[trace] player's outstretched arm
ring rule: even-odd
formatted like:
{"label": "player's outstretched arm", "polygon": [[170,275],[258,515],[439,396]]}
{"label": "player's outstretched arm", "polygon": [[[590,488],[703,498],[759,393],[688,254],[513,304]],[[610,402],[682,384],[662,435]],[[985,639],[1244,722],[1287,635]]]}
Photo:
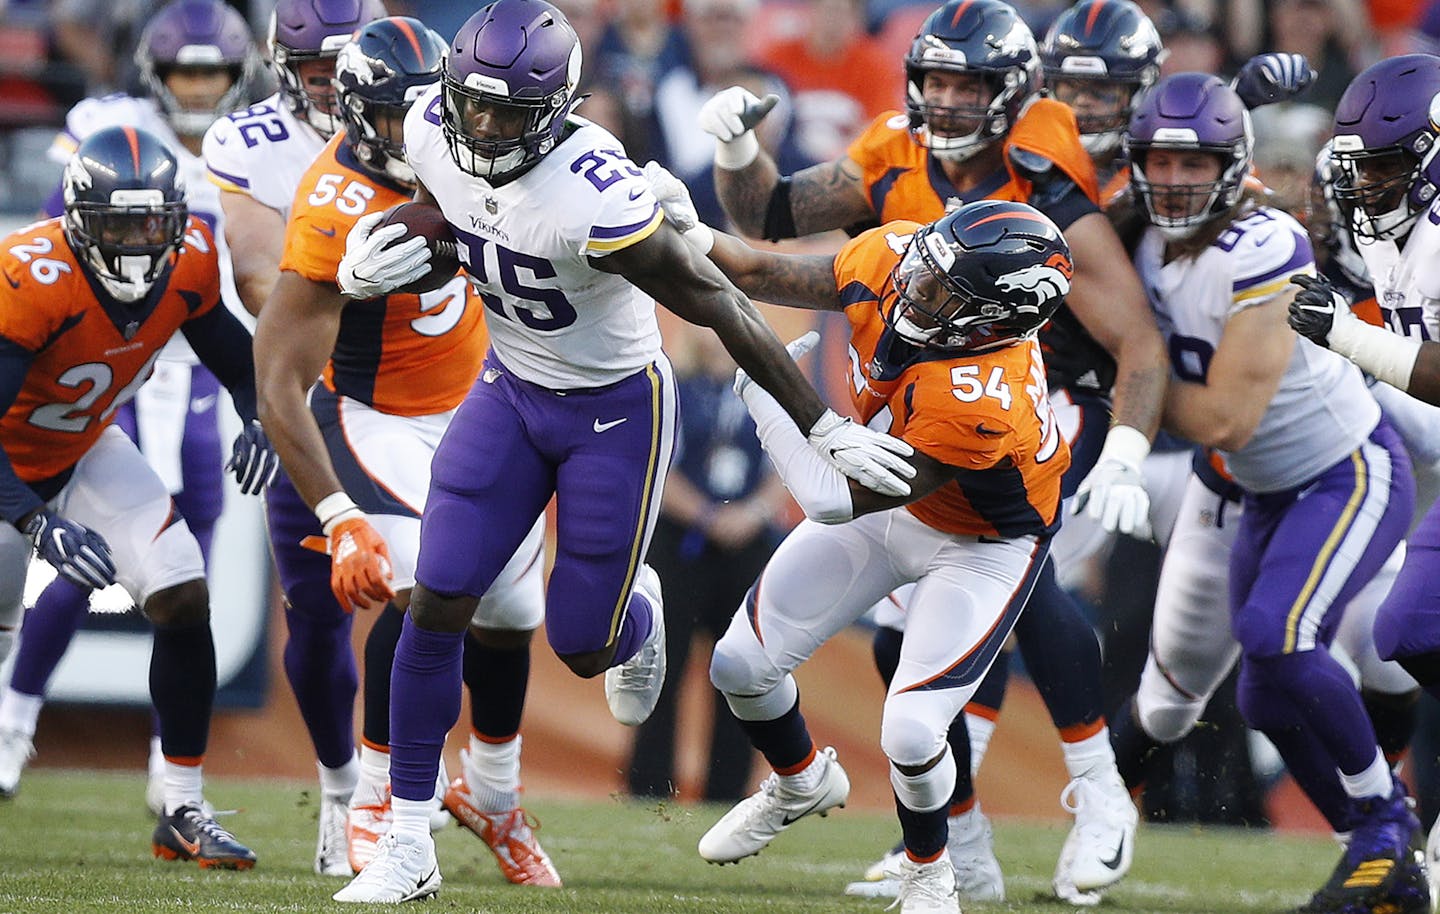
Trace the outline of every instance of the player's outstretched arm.
{"label": "player's outstretched arm", "polygon": [[224,235],[230,252],[236,287],[245,308],[250,314],[258,316],[277,280],[285,230],[284,218],[278,211],[257,201],[246,194],[234,191],[222,191],[220,197],[225,219]]}
{"label": "player's outstretched arm", "polygon": [[714,174],[717,193],[727,216],[742,233],[750,237],[777,240],[837,229],[873,217],[873,210],[865,193],[860,167],[846,157],[796,172],[784,186],[775,162],[760,146],[753,129],[778,101],[774,95],[761,100],[740,86],[733,86],[713,96],[697,115],[701,128],[717,138]]}
{"label": "player's outstretched arm", "polygon": [[902,459],[913,451],[903,442],[843,419],[825,406],[756,308],[715,266],[691,247],[672,226],[662,221],[657,230],[643,240],[591,262],[596,269],[621,275],[686,321],[712,329],[741,368],[771,394],[827,461],[868,487],[894,495],[907,494],[914,470]]}
{"label": "player's outstretched arm", "polygon": [[324,497],[342,489],[319,428],[306,403],[307,392],[320,375],[337,339],[344,300],[336,286],[313,281],[287,269],[281,273],[257,323],[254,345],[259,417],[269,433],[290,479],[303,499],[313,508]]}

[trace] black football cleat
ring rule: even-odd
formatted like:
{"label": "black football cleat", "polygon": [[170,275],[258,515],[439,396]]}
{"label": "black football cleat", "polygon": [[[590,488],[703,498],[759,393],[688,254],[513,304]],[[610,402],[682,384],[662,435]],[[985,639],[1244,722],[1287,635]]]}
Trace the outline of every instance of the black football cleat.
{"label": "black football cleat", "polygon": [[169,815],[161,816],[152,836],[152,849],[154,856],[167,860],[196,861],[201,868],[213,868],[247,870],[255,866],[256,856],[252,850],[240,843],[211,817],[199,808],[187,804]]}

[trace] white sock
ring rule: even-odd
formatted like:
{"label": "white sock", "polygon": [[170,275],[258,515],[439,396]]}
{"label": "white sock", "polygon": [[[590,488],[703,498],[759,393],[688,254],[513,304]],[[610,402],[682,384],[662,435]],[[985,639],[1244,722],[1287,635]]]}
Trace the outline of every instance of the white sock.
{"label": "white sock", "polygon": [[148,775],[153,778],[164,778],[165,764],[161,739],[157,734],[150,738],[149,754],[147,764]]}
{"label": "white sock", "polygon": [[389,783],[389,753],[365,745],[360,748],[358,779],[352,795],[352,804],[372,805],[384,802]]}
{"label": "white sock", "polygon": [[1108,727],[1102,727],[1099,732],[1085,739],[1075,742],[1062,742],[1062,749],[1067,770],[1072,779],[1088,775],[1094,776],[1117,770],[1113,749],[1110,743]]}
{"label": "white sock", "polygon": [[792,775],[781,775],[781,780],[792,792],[804,794],[814,792],[818,787],[826,770],[829,759],[823,752],[817,751],[815,757],[810,764],[800,771]]}
{"label": "white sock", "polygon": [[429,818],[434,804],[429,800],[415,801],[397,797],[392,797],[393,820],[390,831],[400,837],[406,837],[417,840],[430,840],[431,832]]}
{"label": "white sock", "polygon": [[39,715],[45,701],[44,697],[19,692],[7,686],[0,695],[0,729],[15,731],[27,738],[33,738]]}
{"label": "white sock", "polygon": [[179,808],[187,805],[201,808],[203,804],[203,774],[201,765],[182,765],[166,760],[165,765],[165,813],[170,816]]}
{"label": "white sock", "polygon": [[485,786],[501,791],[515,792],[520,785],[520,755],[522,739],[519,735],[504,743],[492,743],[481,740],[472,733],[469,742],[466,764],[466,774],[472,790],[477,786],[473,781],[477,780]]}
{"label": "white sock", "polygon": [[322,793],[326,798],[341,798],[348,800],[352,796],[359,781],[361,766],[358,757],[352,754],[352,758],[339,768],[328,768],[316,761]]}
{"label": "white sock", "polygon": [[995,721],[977,714],[965,713],[965,719],[970,745],[970,770],[972,779],[977,775],[989,746],[991,738],[995,730],[996,725]]}
{"label": "white sock", "polygon": [[1393,777],[1382,754],[1377,747],[1375,759],[1366,769],[1354,775],[1345,774],[1342,770],[1340,774],[1347,796],[1358,799],[1374,796],[1389,797],[1394,789]]}

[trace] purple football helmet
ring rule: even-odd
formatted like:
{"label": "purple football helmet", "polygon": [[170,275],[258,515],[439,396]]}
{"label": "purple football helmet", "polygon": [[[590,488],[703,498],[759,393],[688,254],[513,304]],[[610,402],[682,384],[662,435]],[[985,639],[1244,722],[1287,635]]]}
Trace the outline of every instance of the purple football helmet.
{"label": "purple football helmet", "polygon": [[474,13],[461,27],[453,40],[442,79],[444,103],[443,130],[456,166],[497,186],[518,176],[551,151],[560,140],[567,115],[573,107],[581,68],[581,49],[578,36],[560,11],[543,0],[498,0]]}
{"label": "purple football helmet", "polygon": [[1420,53],[1389,58],[1364,70],[1351,81],[1336,108],[1332,152],[1335,174],[1334,195],[1358,238],[1396,240],[1407,234],[1420,214],[1434,201],[1440,181],[1440,161],[1436,161],[1440,135],[1440,58]]}
{"label": "purple football helmet", "polygon": [[[246,20],[236,9],[219,0],[174,0],[156,13],[146,26],[135,51],[135,58],[142,81],[161,107],[177,134],[189,136],[202,135],[214,121],[240,107],[259,58]],[[175,69],[194,70],[223,70],[229,75],[230,86],[213,106],[201,109],[189,107],[171,91],[165,80]]]}
{"label": "purple football helmet", "polygon": [[[1032,32],[1011,6],[999,0],[950,0],[925,18],[905,58],[907,105],[912,133],[939,158],[962,162],[1007,135],[1027,98],[1040,87],[1039,54]],[[925,73],[932,71],[982,74],[992,94],[987,105],[944,106],[928,104],[924,97]],[[977,123],[976,129],[957,137],[945,125],[959,123]]]}
{"label": "purple football helmet", "polygon": [[365,25],[338,53],[335,79],[340,107],[345,125],[345,139],[363,165],[402,183],[412,186],[416,179],[405,158],[399,127],[415,99],[428,87],[440,81],[447,45],[440,35],[411,17],[386,17]]}
{"label": "purple football helmet", "polygon": [[1040,52],[1047,89],[1055,95],[1058,81],[1081,82],[1098,92],[1122,95],[1125,101],[1115,114],[1076,114],[1084,148],[1094,156],[1116,150],[1138,99],[1159,79],[1160,65],[1166,53],[1154,24],[1132,0],[1083,0],[1060,15],[1045,37]]}
{"label": "purple football helmet", "polygon": [[[1131,186],[1145,207],[1150,222],[1171,240],[1186,239],[1205,223],[1229,210],[1239,199],[1250,168],[1253,140],[1249,114],[1238,95],[1224,81],[1212,75],[1191,72],[1172,75],[1160,81],[1141,101],[1131,118],[1124,144],[1131,164]],[[1221,172],[1215,181],[1192,184],[1153,184],[1146,174],[1148,152],[1158,149],[1212,153],[1221,160]],[[1163,214],[1155,207],[1157,193],[1172,201],[1178,197],[1189,204],[1182,215]]]}
{"label": "purple football helmet", "polygon": [[325,88],[307,86],[298,71],[303,63],[315,60],[334,61],[340,49],[357,30],[369,22],[387,15],[379,0],[278,0],[270,20],[268,39],[272,66],[294,113],[303,117],[320,135],[329,138],[340,124],[333,88],[327,79]]}

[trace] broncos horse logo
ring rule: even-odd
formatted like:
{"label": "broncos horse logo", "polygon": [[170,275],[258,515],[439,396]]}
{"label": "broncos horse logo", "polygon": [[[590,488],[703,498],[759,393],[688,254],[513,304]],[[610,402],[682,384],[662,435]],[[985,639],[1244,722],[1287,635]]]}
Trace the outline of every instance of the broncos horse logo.
{"label": "broncos horse logo", "polygon": [[1062,299],[1070,292],[1073,267],[1070,259],[1056,251],[1044,264],[1034,264],[997,277],[996,284],[1002,291],[1009,293],[1026,293],[1034,297],[1033,305],[1037,308],[1045,305],[1053,299]]}

